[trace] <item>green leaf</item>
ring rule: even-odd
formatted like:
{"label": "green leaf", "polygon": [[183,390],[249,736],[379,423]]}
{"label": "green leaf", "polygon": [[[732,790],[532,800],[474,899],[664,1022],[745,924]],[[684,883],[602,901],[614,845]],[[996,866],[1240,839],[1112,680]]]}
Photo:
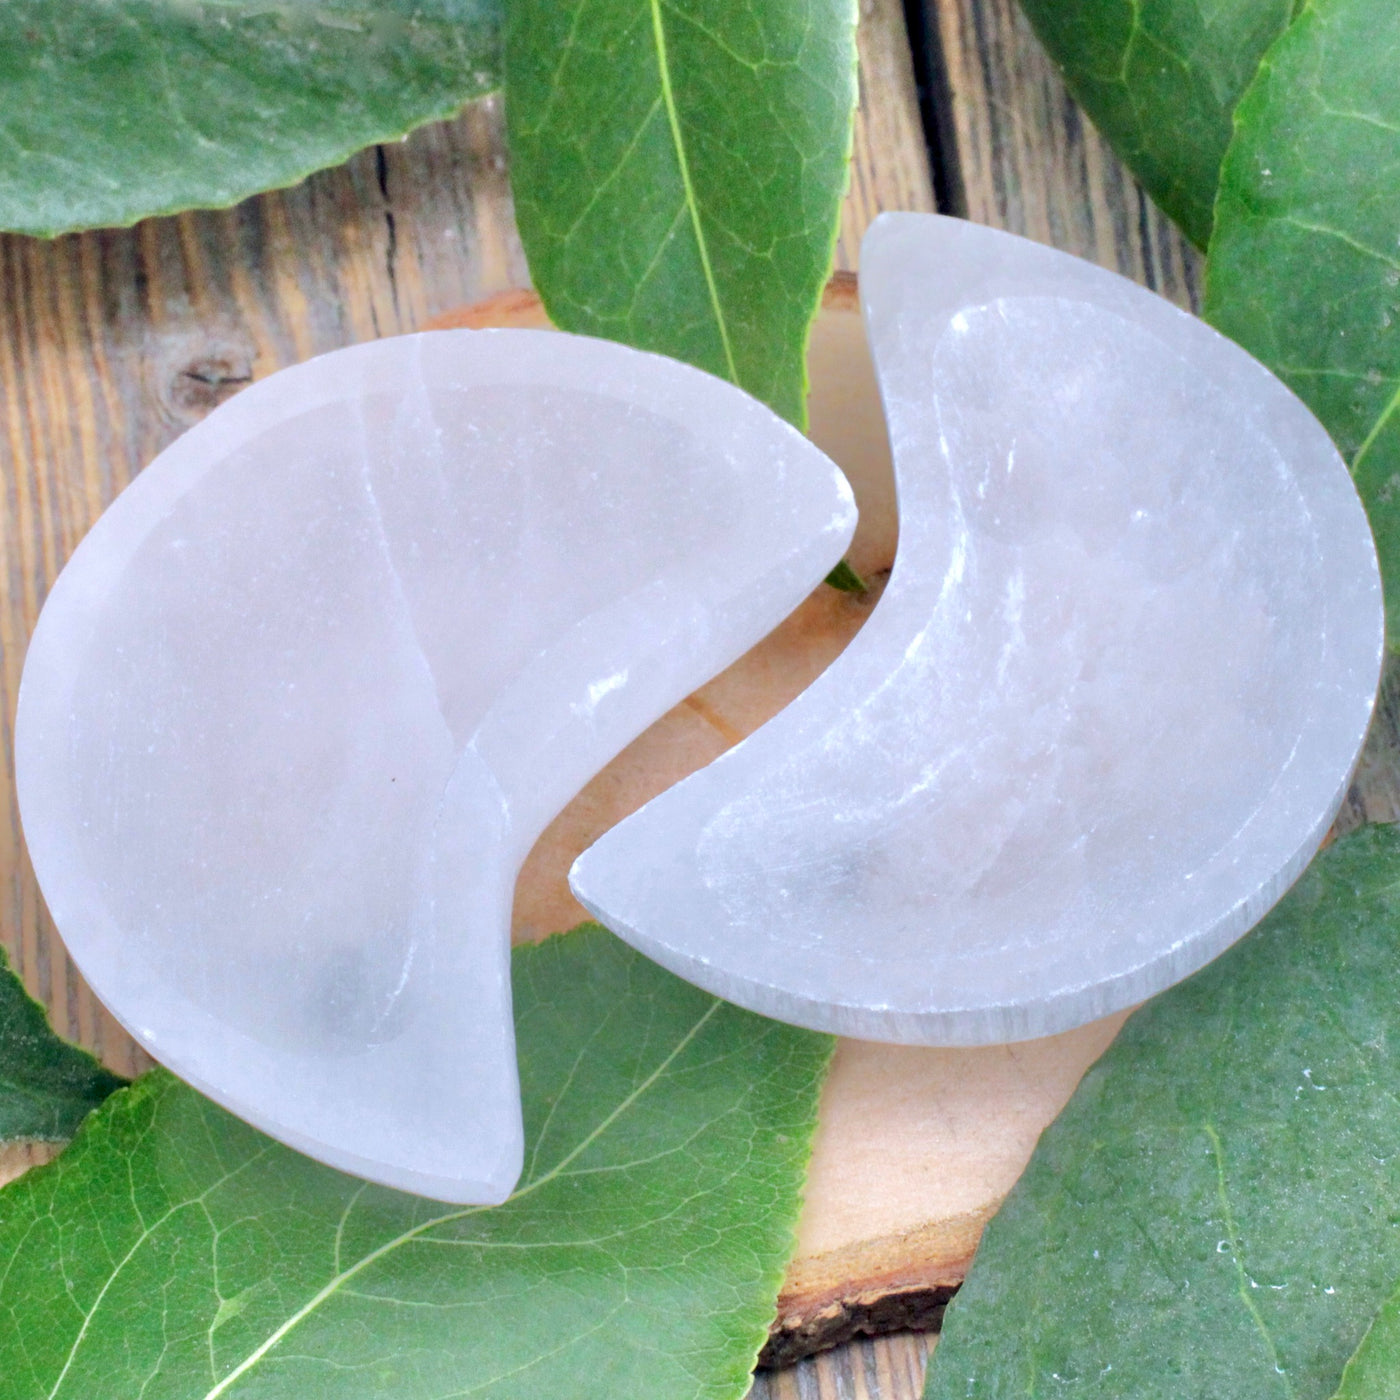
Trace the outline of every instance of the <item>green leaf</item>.
{"label": "green leaf", "polygon": [[1396,1290],[1382,1307],[1344,1370],[1341,1383],[1332,1400],[1393,1400],[1400,1395],[1400,1290]]}
{"label": "green leaf", "polygon": [[825,582],[839,591],[855,594],[862,594],[868,592],[868,586],[848,561],[842,560],[828,575]]}
{"label": "green leaf", "polygon": [[4,0],[0,12],[0,228],[46,235],[87,227],[128,225],[143,217],[195,207],[225,207],[261,190],[292,184],[370,144],[398,138],[417,125],[449,115],[496,84],[499,65],[499,0],[60,0]]}
{"label": "green leaf", "polygon": [[1199,247],[1206,246],[1222,159],[1231,135],[1231,114],[1269,45],[1289,24],[1296,0],[1233,0],[1207,5],[1197,0],[1022,0],[1022,6],[1041,40],[1063,71],[1069,88],[1154,199]]}
{"label": "green leaf", "polygon": [[55,1036],[40,1005],[29,998],[0,948],[0,1145],[18,1141],[64,1141],[71,1137],[82,1120],[125,1081],[105,1070],[93,1057]]}
{"label": "green leaf", "polygon": [[1393,644],[1400,615],[1400,79],[1400,7],[1391,0],[1314,0],[1271,52],[1237,113],[1237,132],[1225,161],[1207,274],[1206,314],[1216,325],[1276,371],[1320,417],[1347,458],[1369,513],[1380,556]]}
{"label": "green leaf", "polygon": [[507,117],[516,214],[534,282],[555,325],[672,355],[735,382],[800,426],[804,421],[806,337],[833,257],[840,204],[845,190],[856,89],[853,0],[508,0],[506,29]]}
{"label": "green leaf", "polygon": [[145,1076],[92,1117],[66,1153],[0,1192],[0,1382],[5,1400],[141,1397],[145,1400],[409,1400],[457,1396],[619,1400],[741,1396],[769,1325],[792,1234],[830,1040],[746,1013],[688,986],[593,926],[514,953],[513,976],[527,1140],[526,1171],[513,1198],[498,1209],[450,1207],[354,1181],[276,1144],[160,1071]]}
{"label": "green leaf", "polygon": [[1269,1400],[1325,1400],[1400,1269],[1400,829],[1372,826],[1329,847],[1259,928],[1210,966],[1136,1013],[1040,1141],[1030,1166],[985,1234],[966,1284],[949,1309],[926,1393],[930,1400],[1074,1395],[1089,1400]]}

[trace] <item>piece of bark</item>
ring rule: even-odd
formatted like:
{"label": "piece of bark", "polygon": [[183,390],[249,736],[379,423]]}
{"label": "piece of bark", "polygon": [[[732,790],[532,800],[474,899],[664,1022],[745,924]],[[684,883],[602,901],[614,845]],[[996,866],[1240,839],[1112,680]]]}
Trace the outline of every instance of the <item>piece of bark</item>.
{"label": "piece of bark", "polygon": [[[779,1315],[766,1356],[775,1365],[871,1331],[908,1326],[913,1315],[930,1324],[965,1273],[983,1228],[1026,1164],[1037,1139],[1122,1024],[1122,1014],[1053,1038],[977,1049],[937,1049],[840,1041],[825,1091],[795,1255],[779,1298]],[[577,855],[616,822],[753,731],[808,686],[844,648],[870,614],[893,562],[897,533],[892,465],[852,275],[839,273],[827,289],[809,348],[810,434],[850,478],[862,514],[849,558],[871,587],[863,596],[820,587],[769,637],[647,730],[592,781],[543,834],[522,868],[516,891],[514,937],[531,941],[587,918],[568,890],[567,871]],[[431,328],[549,325],[534,293],[515,290],[429,322]]]}
{"label": "piece of bark", "polygon": [[956,1286],[916,1287],[902,1291],[875,1290],[870,1293],[847,1298],[807,1315],[801,1322],[790,1327],[775,1326],[759,1356],[756,1369],[762,1373],[789,1367],[814,1355],[862,1338],[887,1336],[892,1333],[915,1333],[939,1331],[946,1305],[956,1291]]}

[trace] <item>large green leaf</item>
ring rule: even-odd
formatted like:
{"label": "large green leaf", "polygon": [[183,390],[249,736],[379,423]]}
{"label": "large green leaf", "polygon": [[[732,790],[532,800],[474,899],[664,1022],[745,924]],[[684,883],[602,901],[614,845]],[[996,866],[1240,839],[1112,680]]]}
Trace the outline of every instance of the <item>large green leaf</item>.
{"label": "large green leaf", "polygon": [[805,420],[805,341],[833,255],[840,203],[846,186],[855,94],[855,0],[509,0],[506,32],[507,114],[516,213],[533,278],[552,320],[563,329],[610,338],[674,356],[736,382],[797,424]]}
{"label": "large green leaf", "polygon": [[42,1008],[28,997],[0,948],[0,1145],[17,1141],[62,1141],[70,1138],[82,1120],[125,1081],[103,1069],[90,1055],[58,1038],[50,1028]]}
{"label": "large green leaf", "polygon": [[1328,848],[1258,930],[1199,974],[1137,1012],[1039,1143],[1027,1172],[989,1227],[963,1290],[948,1311],[926,1393],[933,1400],[1074,1395],[1089,1400],[1326,1400],[1400,1268],[1400,830],[1372,826]]}
{"label": "large green leaf", "polygon": [[1392,0],[1315,0],[1275,46],[1237,112],[1237,132],[1225,162],[1207,276],[1206,315],[1279,374],[1317,413],[1350,463],[1377,537],[1393,643],[1400,614],[1400,6]]}
{"label": "large green leaf", "polygon": [[1394,1400],[1400,1393],[1400,1290],[1385,1302],[1356,1351],[1348,1362],[1333,1400]]}
{"label": "large green leaf", "polygon": [[830,1041],[727,1006],[660,970],[595,926],[515,953],[513,972],[527,1138],[527,1166],[516,1194],[499,1209],[451,1207],[365,1185],[282,1148],[158,1070],[109,1100],[61,1157],[0,1192],[0,1391],[5,1400],[141,1397],[145,1400],[337,1400],[441,1400],[453,1396],[619,1400],[741,1396],[768,1324],[787,1257]]}
{"label": "large green leaf", "polygon": [[1296,0],[1087,0],[1022,0],[1023,7],[1043,43],[1063,70],[1070,89],[1155,200],[1201,248],[1207,243],[1222,159],[1231,135],[1231,114],[1269,45],[1288,26]]}
{"label": "large green leaf", "polygon": [[224,207],[258,191],[290,184],[373,143],[397,138],[421,123],[448,115],[495,85],[499,73],[499,0],[3,0],[0,17],[0,228],[47,235],[83,227],[127,225],[145,216],[194,207]]}

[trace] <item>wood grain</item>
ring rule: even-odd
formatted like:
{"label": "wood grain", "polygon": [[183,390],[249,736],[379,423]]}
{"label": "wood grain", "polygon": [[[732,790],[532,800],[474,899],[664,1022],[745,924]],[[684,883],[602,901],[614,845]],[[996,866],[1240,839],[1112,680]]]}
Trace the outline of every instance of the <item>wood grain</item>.
{"label": "wood grain", "polygon": [[936,1339],[932,1334],[914,1332],[856,1341],[835,1352],[803,1361],[783,1370],[758,1375],[749,1400],[915,1400],[922,1392],[926,1362]]}
{"label": "wood grain", "polygon": [[859,45],[859,103],[853,135],[851,175],[842,215],[836,257],[838,270],[857,271],[860,240],[871,221],[883,210],[936,211],[933,182],[918,100],[908,36],[899,0],[860,0]]}

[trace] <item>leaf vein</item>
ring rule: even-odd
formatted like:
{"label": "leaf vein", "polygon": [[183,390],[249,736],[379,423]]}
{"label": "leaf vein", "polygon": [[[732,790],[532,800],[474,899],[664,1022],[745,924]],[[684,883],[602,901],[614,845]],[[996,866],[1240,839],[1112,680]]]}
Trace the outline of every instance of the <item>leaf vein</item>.
{"label": "leaf vein", "polygon": [[1275,1372],[1289,1395],[1293,1394],[1292,1386],[1280,1365],[1275,1342],[1250,1293],[1250,1282],[1242,1261],[1238,1232],[1227,1190],[1223,1145],[1213,1125],[1204,1122],[1202,1129],[1209,1140],[1215,1161],[1217,1181],[1217,1193],[1229,1242],[1232,1262],[1236,1272],[1239,1295],[1264,1342]]}
{"label": "leaf vein", "polygon": [[690,169],[688,155],[672,83],[665,28],[659,0],[649,0],[661,89],[702,270],[724,354],[728,375],[733,382],[738,382],[738,371],[712,265],[698,201]]}
{"label": "leaf vein", "polygon": [[[305,1303],[276,1328],[231,1371],[205,1394],[202,1400],[218,1400],[242,1376],[255,1366],[303,1321],[339,1292],[343,1286],[379,1260],[437,1227],[476,1215],[493,1207],[470,1206],[428,1219],[388,1240],[333,1277]],[[518,1202],[558,1177],[569,1164],[584,1152],[654,1085],[694,1039],[724,1003],[714,1000],[689,1030],[646,1078],[632,1090],[551,1170],[514,1194],[509,1202]]]}

